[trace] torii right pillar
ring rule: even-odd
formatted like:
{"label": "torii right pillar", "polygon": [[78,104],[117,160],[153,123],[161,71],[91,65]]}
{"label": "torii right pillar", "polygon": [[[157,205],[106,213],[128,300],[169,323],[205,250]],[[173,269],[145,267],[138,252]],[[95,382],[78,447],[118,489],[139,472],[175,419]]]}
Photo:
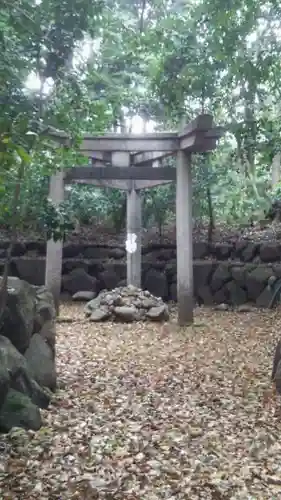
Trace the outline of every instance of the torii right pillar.
{"label": "torii right pillar", "polygon": [[176,220],[177,242],[177,289],[178,311],[178,325],[183,326],[193,324],[193,309],[194,305],[193,282],[193,246],[192,231],[193,227],[192,214],[192,183],[191,160],[191,153],[187,153],[180,149],[177,154],[177,164],[176,168],[177,172],[176,193]]}

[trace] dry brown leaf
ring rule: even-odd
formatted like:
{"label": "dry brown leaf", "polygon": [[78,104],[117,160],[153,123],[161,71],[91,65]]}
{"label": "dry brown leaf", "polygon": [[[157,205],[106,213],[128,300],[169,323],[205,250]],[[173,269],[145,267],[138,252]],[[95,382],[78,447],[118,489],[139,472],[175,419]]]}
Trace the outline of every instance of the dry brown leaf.
{"label": "dry brown leaf", "polygon": [[196,310],[196,328],[178,329],[173,317],[170,325],[144,324],[95,324],[85,322],[82,305],[63,305],[62,317],[71,319],[72,323],[58,322],[57,360],[60,388],[49,410],[43,412],[44,426],[39,432],[1,436],[1,448],[4,452],[0,465],[0,483],[1,499],[24,500],[114,499],[119,500],[179,500],[208,499],[231,500],[239,499],[270,500],[281,498],[281,446],[279,442],[281,427],[281,410],[280,399],[275,393],[270,382],[272,354],[281,330],[281,313],[253,311],[243,315],[203,309]]}

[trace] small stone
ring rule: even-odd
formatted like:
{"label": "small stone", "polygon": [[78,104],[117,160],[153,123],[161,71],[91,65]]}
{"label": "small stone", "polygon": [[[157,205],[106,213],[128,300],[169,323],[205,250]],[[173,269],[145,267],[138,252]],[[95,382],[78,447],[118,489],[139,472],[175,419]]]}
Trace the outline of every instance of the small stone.
{"label": "small stone", "polygon": [[148,312],[147,310],[146,316],[150,319],[154,321],[165,321],[169,319],[169,314],[168,309],[166,304],[161,305],[156,307],[152,307]]}
{"label": "small stone", "polygon": [[72,296],[72,300],[75,301],[89,301],[95,298],[96,294],[95,292],[91,291],[78,291]]}
{"label": "small stone", "polygon": [[123,306],[124,304],[124,300],[121,295],[118,295],[113,298],[113,305],[116,306]]}
{"label": "small stone", "polygon": [[115,307],[114,310],[114,314],[120,319],[127,322],[135,321],[138,314],[138,312],[136,308],[134,307],[120,306],[122,307]]}
{"label": "small stone", "polygon": [[202,428],[198,427],[190,427],[189,430],[189,435],[191,438],[195,438],[199,437],[203,435],[203,431]]}
{"label": "small stone", "polygon": [[253,309],[254,308],[249,305],[246,304],[238,306],[236,310],[238,311],[236,312],[242,313],[251,312]]}
{"label": "small stone", "polygon": [[133,303],[134,306],[139,309],[143,308],[142,301],[140,300],[134,300]]}
{"label": "small stone", "polygon": [[140,291],[138,288],[132,285],[129,285],[125,288],[127,288],[127,295],[138,295]]}
{"label": "small stone", "polygon": [[30,439],[28,432],[24,429],[20,427],[13,427],[9,432],[8,437],[9,435],[9,440],[15,445],[19,446],[17,445],[25,446],[29,443]]}
{"label": "small stone", "polygon": [[100,308],[102,296],[100,293],[100,295],[93,299],[85,305],[85,307],[84,311],[86,316],[90,316],[93,310]]}
{"label": "small stone", "polygon": [[95,454],[93,458],[93,461],[97,464],[98,464],[102,463],[103,459],[102,455],[98,454]]}
{"label": "small stone", "polygon": [[217,305],[214,308],[214,310],[219,311],[228,311],[230,308],[228,304],[222,303]]}
{"label": "small stone", "polygon": [[1,461],[0,462],[0,474],[3,474],[7,472],[7,463],[4,461],[5,462]]}
{"label": "small stone", "polygon": [[145,309],[150,309],[154,307],[155,307],[155,306],[157,302],[158,301],[151,299],[153,298],[144,298],[141,303],[141,307],[143,307]]}
{"label": "small stone", "polygon": [[99,309],[93,310],[90,317],[90,321],[91,321],[95,322],[104,321],[110,317],[110,313],[109,310],[100,308]]}
{"label": "small stone", "polygon": [[147,463],[147,465],[149,465],[151,469],[155,469],[156,470],[161,468],[161,463],[157,460],[149,460]]}

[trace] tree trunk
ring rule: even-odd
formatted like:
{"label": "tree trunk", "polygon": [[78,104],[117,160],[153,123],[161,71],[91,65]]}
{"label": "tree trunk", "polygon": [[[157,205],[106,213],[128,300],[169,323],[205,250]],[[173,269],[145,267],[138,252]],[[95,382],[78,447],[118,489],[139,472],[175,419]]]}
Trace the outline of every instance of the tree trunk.
{"label": "tree trunk", "polygon": [[208,210],[209,216],[208,235],[208,242],[209,244],[212,243],[213,239],[213,232],[215,227],[214,224],[214,217],[212,200],[210,187],[208,185],[207,189],[207,193]]}
{"label": "tree trunk", "polygon": [[12,254],[13,249],[17,239],[18,207],[20,192],[21,184],[23,179],[24,173],[24,165],[23,160],[19,166],[18,173],[18,178],[15,187],[12,205],[12,221],[11,225],[12,231],[11,241],[8,249],[4,267],[3,277],[0,289],[0,323],[6,307],[8,292],[7,288],[9,272]]}
{"label": "tree trunk", "polygon": [[235,135],[235,137],[237,145],[237,159],[238,167],[240,171],[243,175],[246,175],[246,171],[245,167],[244,162],[242,147],[242,142],[241,137],[240,130],[237,130],[234,135]]}
{"label": "tree trunk", "polygon": [[272,187],[273,189],[279,184],[281,176],[281,152],[278,152],[274,155],[271,167],[272,177]]}
{"label": "tree trunk", "polygon": [[256,83],[253,78],[253,71],[252,64],[249,62],[245,69],[246,73],[245,78],[245,82],[247,86],[244,83],[242,94],[245,104],[245,112],[244,116],[247,133],[244,142],[244,148],[246,156],[248,163],[248,172],[249,176],[255,177],[256,173],[255,164],[256,142],[257,134],[257,128],[255,116],[255,107],[256,87]]}

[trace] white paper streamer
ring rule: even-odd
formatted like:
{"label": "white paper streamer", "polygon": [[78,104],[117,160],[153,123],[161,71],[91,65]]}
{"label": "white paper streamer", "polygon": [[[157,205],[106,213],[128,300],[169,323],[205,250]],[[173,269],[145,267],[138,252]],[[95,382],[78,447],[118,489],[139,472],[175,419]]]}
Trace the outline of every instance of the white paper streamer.
{"label": "white paper streamer", "polygon": [[127,235],[127,239],[125,244],[126,246],[126,251],[131,254],[135,253],[137,249],[137,241],[136,243],[137,238],[136,234],[132,233],[128,233]]}

